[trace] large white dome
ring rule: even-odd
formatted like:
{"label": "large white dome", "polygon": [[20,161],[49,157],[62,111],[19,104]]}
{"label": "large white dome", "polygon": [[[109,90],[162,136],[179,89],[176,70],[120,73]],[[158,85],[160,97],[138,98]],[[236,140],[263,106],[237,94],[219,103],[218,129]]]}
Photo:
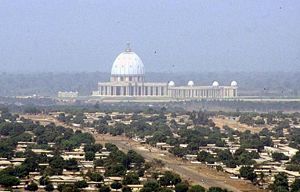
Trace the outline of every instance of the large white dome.
{"label": "large white dome", "polygon": [[113,64],[111,72],[111,75],[120,76],[139,76],[144,75],[144,65],[142,61],[138,55],[130,50],[130,48],[129,48],[125,51],[118,55]]}

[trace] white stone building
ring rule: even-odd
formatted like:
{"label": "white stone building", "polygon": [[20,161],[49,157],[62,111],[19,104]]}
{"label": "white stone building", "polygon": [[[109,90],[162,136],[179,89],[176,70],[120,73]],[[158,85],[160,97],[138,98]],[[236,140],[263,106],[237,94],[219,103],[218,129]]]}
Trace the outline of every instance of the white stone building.
{"label": "white stone building", "polygon": [[212,99],[225,98],[232,98],[237,97],[237,81],[232,81],[230,86],[220,86],[218,82],[214,81],[211,86],[200,86],[194,85],[194,81],[189,81],[186,86],[175,86],[174,81],[164,82],[145,82],[145,74],[144,65],[140,57],[134,52],[128,46],[126,50],[117,56],[113,64],[111,71],[111,77],[109,82],[98,82],[98,91],[93,91],[92,96],[109,97],[160,97],[171,98],[202,99],[208,98]]}
{"label": "white stone building", "polygon": [[78,92],[76,91],[77,92],[69,91],[59,91],[58,93],[58,97],[61,98],[74,98],[78,97]]}

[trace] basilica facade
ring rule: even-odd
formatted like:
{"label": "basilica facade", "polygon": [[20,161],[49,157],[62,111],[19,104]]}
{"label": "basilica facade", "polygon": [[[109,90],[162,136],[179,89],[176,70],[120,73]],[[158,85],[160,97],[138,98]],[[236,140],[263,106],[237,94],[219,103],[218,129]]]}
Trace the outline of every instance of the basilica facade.
{"label": "basilica facade", "polygon": [[171,98],[194,99],[215,99],[232,98],[237,97],[237,82],[233,80],[229,86],[220,86],[218,82],[214,81],[211,86],[200,86],[194,85],[194,81],[189,81],[186,86],[176,86],[174,81],[164,82],[145,82],[145,76],[144,65],[140,57],[134,52],[130,49],[129,44],[125,51],[118,55],[113,64],[111,71],[111,76],[109,82],[98,82],[98,90],[92,92],[92,96],[99,97],[158,97]]}

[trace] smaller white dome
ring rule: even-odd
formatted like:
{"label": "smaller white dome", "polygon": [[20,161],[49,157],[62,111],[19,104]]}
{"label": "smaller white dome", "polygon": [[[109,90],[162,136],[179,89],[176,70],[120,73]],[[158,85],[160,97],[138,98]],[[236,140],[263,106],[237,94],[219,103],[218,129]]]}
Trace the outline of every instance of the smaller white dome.
{"label": "smaller white dome", "polygon": [[237,86],[237,82],[236,81],[232,81],[231,84],[232,87],[236,87]]}
{"label": "smaller white dome", "polygon": [[174,81],[169,81],[168,86],[175,86],[175,85]]}
{"label": "smaller white dome", "polygon": [[237,86],[237,82],[236,81],[232,81],[231,84],[231,86],[236,87]]}
{"label": "smaller white dome", "polygon": [[219,84],[217,81],[214,81],[212,84],[212,86],[216,87],[220,85]]}
{"label": "smaller white dome", "polygon": [[188,84],[186,85],[190,86],[194,86],[194,82],[192,81],[188,81]]}

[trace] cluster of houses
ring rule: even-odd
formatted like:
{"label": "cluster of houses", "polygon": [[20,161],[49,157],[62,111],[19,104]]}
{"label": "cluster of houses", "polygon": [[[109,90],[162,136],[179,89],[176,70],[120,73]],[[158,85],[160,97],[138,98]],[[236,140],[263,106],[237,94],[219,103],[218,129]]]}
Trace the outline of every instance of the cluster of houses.
{"label": "cluster of houses", "polygon": [[[131,124],[134,113],[114,112],[99,112],[89,113],[87,112],[83,114],[87,117],[85,118],[83,124],[91,124],[95,121],[99,120],[104,117],[108,116],[111,118],[107,120],[107,122],[109,126],[113,126],[117,123],[120,122],[127,125]],[[180,115],[176,115],[176,117],[172,117],[172,113],[167,113],[166,115],[165,113],[167,123],[170,124],[171,120],[173,120],[179,125],[184,125],[188,124],[191,129],[193,122],[189,119],[189,115],[184,114]],[[158,114],[139,113],[138,115],[139,115],[146,119],[150,120],[145,122],[150,124],[152,124],[151,118],[158,115]],[[57,118],[61,112],[54,112],[49,114],[53,116],[53,117]],[[74,123],[70,124],[75,127],[82,127],[82,124]]]}
{"label": "cluster of houses", "polygon": [[[86,180],[85,175],[90,171],[99,173],[103,176],[106,170],[105,166],[95,166],[94,161],[89,161],[85,160],[84,143],[80,147],[75,149],[71,151],[63,151],[61,156],[64,160],[75,159],[78,163],[79,171],[72,171],[64,169],[61,175],[53,175],[48,177],[49,179],[48,181],[52,183],[55,189],[61,184],[73,184],[79,181]],[[103,185],[109,185],[114,182],[122,182],[123,177],[104,177],[104,180],[99,182],[93,181],[87,181],[88,187],[81,190],[88,191],[97,191],[100,189],[96,186]],[[22,179],[20,184],[11,188],[16,189],[24,189],[28,183],[33,182],[39,184],[39,181],[42,176],[41,172],[29,172],[29,174],[26,178]],[[0,171],[6,168],[13,166],[13,167],[21,165],[25,160],[25,158],[21,158],[13,157],[12,159],[0,158]],[[16,152],[24,152],[29,146],[33,146],[37,144],[36,142],[19,142],[16,148]],[[95,159],[103,159],[107,158],[111,153],[104,148],[99,152],[95,153]],[[37,154],[44,154],[48,157],[53,157],[53,152],[55,151],[33,148],[32,151]],[[144,185],[126,185],[134,191],[139,191]],[[141,177],[139,181],[146,181],[152,175],[145,175],[145,177]],[[40,163],[38,167],[45,168],[50,164],[46,163]],[[48,147],[53,147],[56,143],[48,143]],[[39,189],[42,189],[46,186],[38,185]]]}
{"label": "cluster of houses", "polygon": [[[259,152],[259,159],[254,159],[256,163],[254,171],[258,175],[264,175],[264,182],[260,184],[265,188],[274,181],[274,177],[277,173],[282,172],[286,173],[288,177],[289,183],[292,183],[295,179],[300,177],[300,173],[297,171],[290,171],[286,170],[286,166],[288,161],[277,162],[272,159],[272,153],[276,152],[278,153],[282,153],[291,159],[295,155],[298,150],[289,146],[287,142],[281,142],[286,141],[286,137],[276,138],[272,136],[272,140],[274,144],[272,147],[268,146],[264,146],[264,149],[260,152],[256,149],[245,149],[249,152],[256,151],[254,152]],[[91,123],[96,120],[99,120],[99,117],[103,117],[108,115],[112,118],[107,121],[109,125],[113,126],[116,122],[121,122],[125,124],[129,124],[132,122],[132,118],[133,113],[122,113],[118,112],[106,113],[96,112],[98,113],[85,113],[86,118],[84,123]],[[238,135],[234,135],[235,142],[230,141],[229,138],[222,138],[222,140],[226,142],[224,147],[219,147],[214,144],[209,144],[206,146],[199,147],[199,151],[205,151],[211,153],[212,155],[216,155],[216,150],[228,150],[233,153],[240,148],[239,139]],[[167,113],[166,115],[167,124],[171,124],[171,121],[175,121],[179,125],[187,125],[188,130],[194,127],[192,122],[188,115],[184,114],[176,114],[176,116],[172,115],[171,113]],[[238,178],[240,166],[233,168],[226,167],[222,162],[216,162],[213,164],[207,164],[207,166],[214,168],[221,166],[224,171],[230,174],[232,178]],[[162,150],[168,150],[174,147],[166,143],[160,142],[156,143],[156,147]],[[197,155],[193,154],[188,154],[183,157],[193,163],[201,163],[197,161]],[[132,139],[143,144],[146,142],[147,137],[152,137],[147,135],[145,138],[136,137]],[[148,114],[138,113],[146,118],[150,118],[158,114]],[[187,148],[188,144],[183,143],[179,144],[180,148]],[[238,118],[231,117],[225,117],[237,122]],[[290,134],[285,128],[283,131],[284,135]],[[147,123],[151,124],[151,121],[147,122]],[[56,116],[59,114],[53,114]],[[222,128],[221,131],[225,131]],[[94,128],[89,128],[92,130]]]}

